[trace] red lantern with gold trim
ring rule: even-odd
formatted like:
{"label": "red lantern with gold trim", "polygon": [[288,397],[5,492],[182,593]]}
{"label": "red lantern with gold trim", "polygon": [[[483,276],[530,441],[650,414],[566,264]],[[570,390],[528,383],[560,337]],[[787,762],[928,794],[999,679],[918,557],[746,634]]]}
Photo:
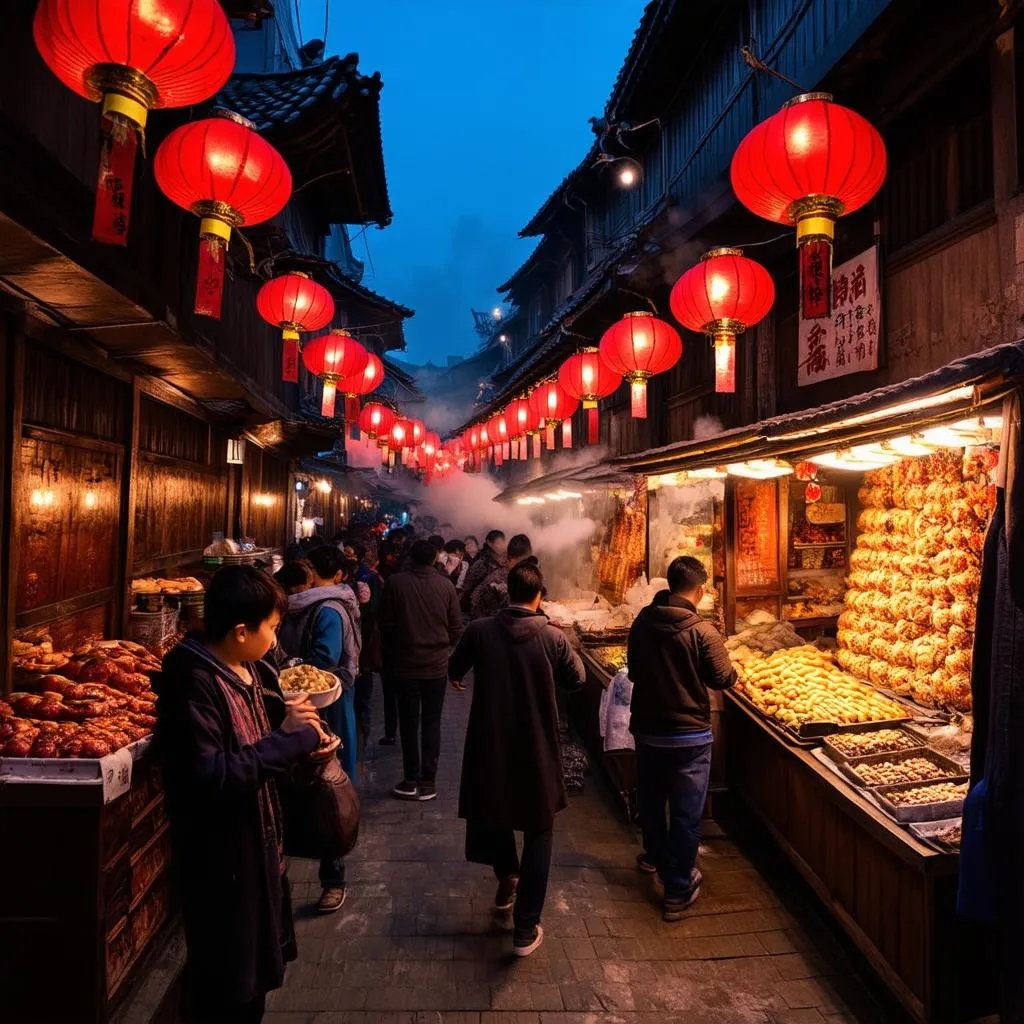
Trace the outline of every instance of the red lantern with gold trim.
{"label": "red lantern with gold trim", "polygon": [[605,332],[599,344],[600,357],[612,370],[621,374],[631,387],[631,415],[635,418],[647,418],[647,380],[653,375],[667,371],[681,358],[683,348],[680,336],[672,326],[646,311],[628,313]]}
{"label": "red lantern with gold trim", "polygon": [[396,412],[390,407],[380,402],[369,402],[361,410],[358,423],[361,432],[370,440],[382,441],[386,446],[388,436],[397,416]]}
{"label": "red lantern with gold trim", "polygon": [[718,248],[705,253],[698,264],[687,271],[678,279],[670,294],[670,304],[673,314],[681,324],[691,330],[708,334],[715,343],[715,391],[719,393],[735,393],[735,360],[736,336],[762,319],[774,303],[774,285],[770,274],[759,264],[743,255],[740,249]]}
{"label": "red lantern with gold trim", "polygon": [[530,399],[538,415],[538,425],[543,424],[546,434],[546,445],[549,450],[555,450],[555,430],[558,425],[562,424],[562,448],[572,449],[572,417],[579,407],[579,400],[567,393],[556,378],[538,384]]}
{"label": "red lantern with gold trim", "polygon": [[303,271],[292,271],[272,279],[263,284],[257,294],[257,310],[262,318],[272,325],[281,328],[283,341],[282,360],[282,380],[294,383],[298,381],[299,340],[301,332],[312,332],[325,327],[334,318],[335,306],[332,294]]}
{"label": "red lantern with gold trim", "polygon": [[365,395],[372,393],[383,382],[385,375],[383,363],[381,359],[371,351],[367,350],[368,360],[361,384],[361,390],[357,393]]}
{"label": "red lantern with gold trim", "polygon": [[199,104],[215,95],[231,75],[235,58],[235,46],[230,24],[218,0],[151,0],[143,5],[133,0],[40,0],[34,16],[33,35],[40,54],[51,70],[68,88],[86,99],[102,103],[102,137],[92,236],[97,241],[125,246],[129,227],[136,147],[144,132],[149,109],[183,107]]}
{"label": "red lantern with gold trim", "polygon": [[220,319],[223,290],[224,260],[232,229],[260,223],[274,217],[286,205],[292,190],[291,173],[282,155],[256,132],[253,123],[229,111],[218,111],[215,116],[186,124],[173,131],[162,142],[153,161],[154,176],[159,187],[171,201],[201,218],[199,258],[194,313]]}
{"label": "red lantern with gold trim", "polygon": [[[532,433],[535,437],[539,427],[539,418],[529,400],[528,395],[514,400],[506,407],[505,414],[508,433],[512,444],[513,456],[524,460],[527,456],[527,439]],[[535,455],[539,457],[539,444],[535,444]]]}
{"label": "red lantern with gold trim", "polygon": [[327,334],[317,337],[308,342],[301,353],[306,370],[323,381],[321,413],[326,418],[334,418],[336,392],[339,384],[349,377],[361,374],[365,368],[367,356],[366,350],[344,330],[333,330]]}
{"label": "red lantern with gold trim", "polygon": [[757,125],[739,144],[731,164],[731,183],[739,201],[754,214],[773,222],[795,225],[800,255],[801,308],[804,319],[829,317],[831,310],[832,242],[837,218],[863,207],[879,192],[886,175],[887,161],[884,143],[878,131],[864,117],[838,104],[826,93],[809,93],[793,98],[776,114]]}
{"label": "red lantern with gold trim", "polygon": [[588,347],[569,357],[561,366],[558,373],[558,382],[569,395],[580,400],[588,414],[588,444],[598,444],[599,438],[598,401],[616,392],[623,378],[602,360],[596,348]]}

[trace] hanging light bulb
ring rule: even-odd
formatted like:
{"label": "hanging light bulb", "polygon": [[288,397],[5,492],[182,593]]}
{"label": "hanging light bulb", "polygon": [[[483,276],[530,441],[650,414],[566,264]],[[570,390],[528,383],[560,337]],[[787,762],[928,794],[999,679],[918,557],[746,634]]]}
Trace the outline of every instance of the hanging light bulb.
{"label": "hanging light bulb", "polygon": [[922,435],[916,433],[894,438],[884,442],[883,446],[904,457],[919,457],[930,455],[933,449],[923,443]]}
{"label": "hanging light bulb", "polygon": [[755,459],[744,462],[726,465],[727,474],[745,478],[761,480],[784,476],[793,473],[793,467],[782,460],[776,459]]}

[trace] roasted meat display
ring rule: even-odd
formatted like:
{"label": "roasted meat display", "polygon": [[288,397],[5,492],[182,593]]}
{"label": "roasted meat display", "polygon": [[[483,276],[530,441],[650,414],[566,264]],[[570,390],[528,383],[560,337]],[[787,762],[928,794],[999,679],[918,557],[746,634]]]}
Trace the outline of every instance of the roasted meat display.
{"label": "roasted meat display", "polygon": [[912,698],[920,704],[970,711],[970,671],[983,535],[995,505],[995,490],[989,480],[998,456],[989,448],[943,451],[867,473],[858,497],[864,507],[859,517],[856,549],[852,554],[844,610],[839,620],[837,661],[855,676]]}
{"label": "roasted meat display", "polygon": [[155,696],[150,685],[150,673],[160,670],[160,663],[142,646],[122,639],[89,641],[74,651],[55,652],[48,636],[31,643],[19,641],[14,659],[15,691],[0,702],[0,756],[51,758],[100,758],[150,734],[155,723]]}

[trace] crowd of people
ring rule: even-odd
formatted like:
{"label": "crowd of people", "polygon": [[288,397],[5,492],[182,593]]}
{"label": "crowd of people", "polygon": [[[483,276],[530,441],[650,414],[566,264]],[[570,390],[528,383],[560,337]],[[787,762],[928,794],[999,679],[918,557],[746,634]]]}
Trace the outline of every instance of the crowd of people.
{"label": "crowd of people", "polygon": [[[541,611],[545,578],[528,536],[493,530],[484,537],[449,538],[398,527],[382,538],[368,530],[342,533],[331,541],[314,536],[291,548],[275,577],[251,566],[219,569],[207,590],[205,628],[168,654],[158,686],[157,750],[163,762],[189,953],[184,991],[187,1021],[261,1021],[267,993],[282,983],[285,962],[296,957],[279,788],[296,768],[331,742],[346,773],[358,784],[360,759],[370,744],[370,721],[378,678],[384,714],[383,747],[401,742],[402,775],[391,791],[396,800],[434,801],[442,752],[441,725],[446,694],[472,690],[457,813],[466,821],[466,859],[490,866],[496,879],[495,910],[513,915],[512,954],[528,957],[544,941],[541,920],[552,853],[554,816],[568,805],[560,752],[559,695],[578,692],[586,679],[583,665],[564,635]],[[636,865],[664,883],[663,918],[677,921],[701,891],[696,852],[711,755],[709,688],[726,688],[736,679],[720,636],[696,611],[707,576],[699,561],[680,557],[668,569],[669,587],[639,616],[629,637],[629,657],[644,847]],[[311,664],[341,679],[341,698],[318,712],[309,700],[284,697],[277,670],[294,663]],[[333,914],[346,903],[345,860],[325,855],[320,861],[318,913]]]}

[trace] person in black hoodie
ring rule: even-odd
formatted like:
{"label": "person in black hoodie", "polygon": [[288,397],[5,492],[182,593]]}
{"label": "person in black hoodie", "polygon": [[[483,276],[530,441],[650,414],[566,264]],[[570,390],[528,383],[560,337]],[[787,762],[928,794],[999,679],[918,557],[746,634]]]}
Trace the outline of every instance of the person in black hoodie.
{"label": "person in black hoodie", "polygon": [[[499,883],[494,904],[499,911],[514,909],[513,953],[525,957],[540,945],[544,936],[540,924],[549,874],[555,815],[569,804],[562,772],[556,691],[572,692],[580,690],[586,672],[562,633],[539,610],[544,579],[536,566],[521,563],[509,572],[507,584],[511,606],[468,625],[449,661],[449,676],[456,691],[466,689],[462,682],[472,669],[475,681],[464,752],[458,815],[467,821],[466,859],[491,866]],[[517,854],[515,831],[524,832],[522,858]]]}
{"label": "person in black hoodie", "polygon": [[636,859],[640,870],[659,873],[665,885],[663,919],[677,921],[699,894],[702,877],[696,865],[702,813],[708,786],[712,747],[710,689],[723,690],[733,686],[737,677],[722,638],[714,626],[701,618],[696,609],[704,594],[708,574],[699,560],[685,555],[674,560],[667,570],[669,590],[660,592],[636,618],[628,636],[627,665],[633,683],[630,728],[636,742],[639,806],[645,851]]}
{"label": "person in black hoodie", "polygon": [[484,546],[471,564],[465,579],[461,596],[461,608],[468,617],[472,611],[472,599],[475,591],[495,570],[506,565],[506,536],[501,530],[492,530],[486,536]]}
{"label": "person in black hoodie", "polygon": [[204,633],[191,635],[165,657],[161,674],[153,681],[158,694],[154,749],[162,767],[187,948],[183,995],[185,1020],[191,1024],[247,1024],[263,1020],[266,994],[282,984],[285,963],[296,956],[288,883],[283,858],[282,815],[275,782],[318,746],[322,738],[317,710],[308,700],[285,704],[273,669],[262,659],[275,644],[276,628],[288,606],[284,593],[269,576],[251,565],[220,568],[206,591]]}
{"label": "person in black hoodie", "polygon": [[539,570],[539,562],[533,551],[530,539],[524,534],[519,534],[512,537],[508,542],[506,550],[506,563],[495,567],[475,589],[471,599],[471,613],[473,618],[480,618],[495,614],[510,603],[507,588],[507,579],[509,571],[518,564],[530,564]]}

